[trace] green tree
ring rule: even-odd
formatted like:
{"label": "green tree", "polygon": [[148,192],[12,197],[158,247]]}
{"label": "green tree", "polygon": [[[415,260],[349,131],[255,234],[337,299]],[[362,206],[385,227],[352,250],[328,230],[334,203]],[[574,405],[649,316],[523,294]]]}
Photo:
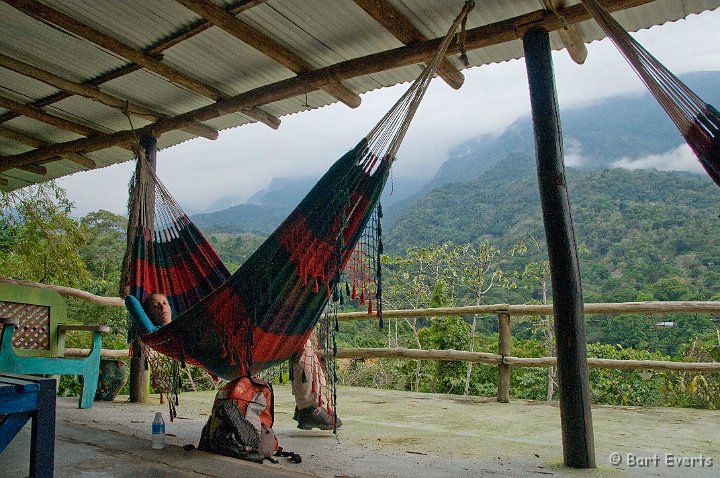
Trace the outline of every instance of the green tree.
{"label": "green tree", "polygon": [[[430,307],[434,294],[437,302],[439,291],[438,287],[445,288],[444,294],[451,296],[452,291],[446,287],[450,282],[448,267],[450,260],[450,242],[441,246],[421,248],[409,248],[404,256],[383,256],[382,260],[386,268],[386,275],[387,280],[383,299],[387,309],[416,309]],[[419,334],[419,319],[417,317],[410,319],[404,319],[411,329],[416,349],[422,349],[423,347]],[[414,384],[413,390],[419,391],[421,375],[421,361],[416,361]]]}
{"label": "green tree", "polygon": [[[668,374],[661,390],[665,405],[720,410],[720,373],[679,372],[675,374]],[[681,355],[682,361],[693,362],[720,362],[720,328],[714,331],[700,336],[685,344]]]}
{"label": "green tree", "polygon": [[[595,368],[590,368],[590,385],[593,402],[602,404],[615,405],[658,406],[662,404],[660,390],[666,378],[665,372],[656,372],[648,370],[622,370]],[[622,347],[609,344],[596,344],[588,344],[588,356],[607,359],[634,360],[670,360],[669,356],[664,356],[659,352],[653,352]]]}
{"label": "green tree", "polygon": [[[486,240],[480,243],[479,247],[474,247],[471,243],[451,248],[451,261],[449,265],[456,290],[464,299],[464,304],[480,305],[488,292],[495,286],[499,284],[506,287],[511,286],[512,282],[508,279],[500,268],[498,262],[500,250],[492,245]],[[470,352],[475,352],[475,339],[479,314],[473,314],[471,325],[469,329],[468,348]],[[467,362],[464,386],[464,394],[468,395],[470,391],[473,366],[473,362]]]}
{"label": "green tree", "polygon": [[[550,268],[549,261],[545,258],[539,258],[526,263],[519,280],[519,286],[531,292],[534,298],[536,292],[539,298],[529,301],[533,303],[548,304],[548,282],[550,278]],[[556,356],[553,315],[541,315],[533,325],[545,333],[546,356]],[[556,369],[553,365],[547,367],[546,394],[546,400],[551,401],[554,395],[555,385]],[[522,256],[528,252],[528,245],[523,241],[519,241],[512,250],[511,254]],[[531,235],[533,253],[534,251],[538,257],[544,249],[543,245]]]}
{"label": "green tree", "polygon": [[80,252],[82,258],[94,278],[104,281],[118,281],[120,276],[120,270],[126,246],[126,238],[127,218],[104,210],[100,210],[90,213],[81,219],[81,224],[87,229],[88,237]]}
{"label": "green tree", "polygon": [[[421,341],[428,349],[447,350],[464,350],[468,348],[469,340],[469,326],[460,316],[450,316],[431,320],[429,327],[423,328],[420,332]],[[430,367],[432,372],[430,376],[429,385],[430,391],[442,393],[449,393],[459,394],[464,393],[464,387],[467,365],[461,361],[433,361]]]}
{"label": "green tree", "polygon": [[78,221],[71,217],[72,204],[68,199],[64,190],[53,181],[5,193],[0,194],[0,221],[3,225],[0,237],[0,274],[19,279],[70,286],[79,286],[89,277],[87,269],[78,251],[86,239],[87,233]]}

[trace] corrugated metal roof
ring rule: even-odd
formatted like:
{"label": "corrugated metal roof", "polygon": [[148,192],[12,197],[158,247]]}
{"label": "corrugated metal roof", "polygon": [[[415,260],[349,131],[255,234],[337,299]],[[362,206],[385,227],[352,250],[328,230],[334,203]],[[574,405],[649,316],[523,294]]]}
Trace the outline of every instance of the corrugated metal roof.
{"label": "corrugated metal roof", "polygon": [[[298,77],[289,68],[217,26],[211,26],[161,51],[154,47],[204,20],[197,14],[173,0],[43,0],[8,0],[0,4],[0,53],[75,83],[97,84],[100,91],[167,116],[176,116],[213,104],[215,100],[246,93]],[[0,96],[19,104],[36,106],[38,110],[79,125],[80,130],[50,125],[41,117],[30,118],[0,107],[0,184],[5,191],[84,170],[83,166],[67,159],[43,160],[46,175],[9,167],[22,153],[96,134],[100,135],[141,128],[155,121],[149,117],[127,116],[122,109],[76,95],[67,95],[58,101],[45,100],[64,91],[45,82],[0,66]],[[290,0],[214,1],[223,8],[249,7],[234,16],[246,26],[296,56],[312,69],[320,69],[402,47],[403,43],[352,0]],[[462,6],[464,0],[384,0],[411,23],[421,37],[432,40],[443,36]],[[283,116],[339,101],[327,91],[311,89],[307,93],[256,105],[258,112],[222,112],[202,124],[220,131],[258,120],[258,115]],[[613,14],[630,32],[720,7],[720,0],[657,0]],[[205,84],[218,98],[206,91],[191,91],[182,78],[168,78],[164,72],[135,66],[122,51],[110,51],[116,46],[100,46],[55,18],[65,16],[137,52],[150,49],[155,62],[170,67],[185,78]],[[468,31],[536,12],[537,19],[543,9],[543,0],[481,0],[467,18]],[[379,88],[413,81],[422,69],[419,65],[404,65],[350,76],[341,81],[347,92],[357,95]],[[513,25],[515,39],[467,52],[471,68],[522,57],[521,28]],[[82,153],[101,167],[133,159],[130,150],[115,146]],[[157,143],[162,149],[198,136],[186,129],[163,132]],[[592,20],[576,23],[584,42],[599,40],[605,36]],[[41,19],[24,12],[23,6],[32,11],[44,6],[54,10],[53,17]],[[101,83],[98,78],[125,67],[125,73]],[[552,48],[564,48],[557,33],[551,35]],[[643,0],[613,0],[613,4],[635,5]],[[449,59],[457,69],[464,68],[455,56]],[[564,2],[571,9],[579,0]]]}

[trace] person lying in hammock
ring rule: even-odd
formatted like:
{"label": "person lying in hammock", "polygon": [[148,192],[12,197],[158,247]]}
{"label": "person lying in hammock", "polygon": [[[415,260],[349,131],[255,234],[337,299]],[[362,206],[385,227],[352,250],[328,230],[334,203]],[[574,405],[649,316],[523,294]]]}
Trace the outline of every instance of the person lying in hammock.
{"label": "person lying in hammock", "polygon": [[155,326],[160,327],[169,324],[172,320],[172,310],[166,296],[161,293],[155,293],[148,296],[142,304],[145,312]]}
{"label": "person lying in hammock", "polygon": [[[296,406],[293,418],[298,422],[297,428],[308,430],[315,428],[322,430],[333,430],[332,418],[324,405],[322,406],[322,391],[327,389],[326,377],[312,342],[308,339],[302,350],[297,352],[291,360],[292,374],[292,392],[295,398]],[[150,321],[158,328],[168,324],[172,321],[172,311],[166,295],[161,293],[152,293],[142,302],[142,307]],[[342,420],[337,416],[335,428],[341,428]]]}

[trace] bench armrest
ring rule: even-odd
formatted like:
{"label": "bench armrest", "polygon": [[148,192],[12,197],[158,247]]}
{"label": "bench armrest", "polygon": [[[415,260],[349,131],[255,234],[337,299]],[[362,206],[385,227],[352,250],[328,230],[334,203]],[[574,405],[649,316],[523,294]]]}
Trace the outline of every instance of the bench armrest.
{"label": "bench armrest", "polygon": [[59,324],[57,328],[58,333],[64,333],[68,331],[88,331],[104,333],[110,333],[110,328],[106,326],[80,325]]}
{"label": "bench armrest", "polygon": [[98,349],[100,344],[100,334],[110,332],[110,328],[106,326],[82,325],[58,324],[57,329],[57,352],[58,356],[64,356],[65,350],[66,332],[71,331],[88,331],[93,332],[93,350],[97,345]]}

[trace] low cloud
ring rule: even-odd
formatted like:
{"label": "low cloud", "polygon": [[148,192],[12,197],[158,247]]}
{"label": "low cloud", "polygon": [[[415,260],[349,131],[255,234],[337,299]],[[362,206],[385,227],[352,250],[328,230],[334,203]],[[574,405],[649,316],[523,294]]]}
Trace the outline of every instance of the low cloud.
{"label": "low cloud", "polygon": [[612,163],[611,167],[633,170],[642,169],[655,169],[661,171],[686,171],[696,173],[705,173],[703,168],[690,148],[684,144],[665,153],[649,155],[638,158],[634,158],[624,157]]}
{"label": "low cloud", "polygon": [[571,167],[582,167],[585,162],[582,153],[581,148],[581,144],[578,140],[571,138],[564,140],[564,162],[566,166]]}

